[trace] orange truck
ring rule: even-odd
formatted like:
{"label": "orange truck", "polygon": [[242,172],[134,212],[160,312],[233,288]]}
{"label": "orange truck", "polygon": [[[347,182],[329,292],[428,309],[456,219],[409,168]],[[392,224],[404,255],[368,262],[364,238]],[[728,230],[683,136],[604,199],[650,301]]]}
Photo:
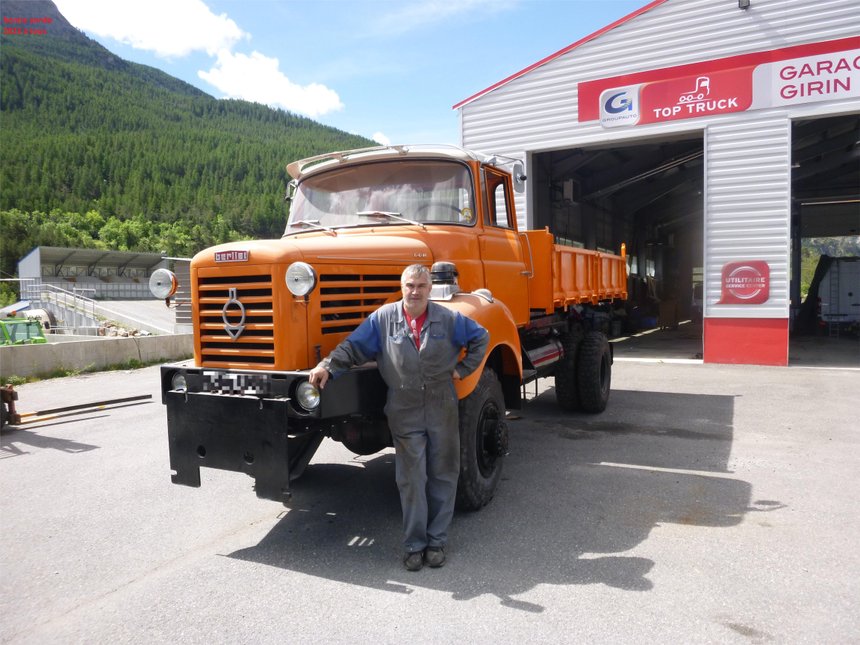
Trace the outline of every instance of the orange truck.
{"label": "orange truck", "polygon": [[[481,369],[457,384],[460,410],[461,470],[457,499],[459,509],[479,509],[493,497],[507,450],[506,409],[520,409],[524,384],[554,376],[556,401],[564,409],[597,413],[605,409],[610,393],[612,350],[603,329],[611,302],[627,298],[627,276],[623,245],[619,255],[558,245],[548,230],[518,231],[513,196],[526,182],[519,161],[444,146],[383,146],[321,155],[288,164],[290,213],[282,239],[229,243],[199,252],[191,262],[194,358],[161,367],[162,398],[167,410],[170,460],[173,483],[200,487],[200,467],[243,472],[254,478],[257,497],[288,502],[291,482],[300,476],[325,436],[361,455],[372,454],[392,445],[383,410],[386,388],[373,364],[358,367],[331,381],[322,392],[308,382],[308,372],[376,308],[400,298],[400,272],[417,262],[431,267],[433,301],[467,315],[488,329],[491,341]],[[169,302],[178,285],[175,275],[162,268],[149,281],[154,295]]]}

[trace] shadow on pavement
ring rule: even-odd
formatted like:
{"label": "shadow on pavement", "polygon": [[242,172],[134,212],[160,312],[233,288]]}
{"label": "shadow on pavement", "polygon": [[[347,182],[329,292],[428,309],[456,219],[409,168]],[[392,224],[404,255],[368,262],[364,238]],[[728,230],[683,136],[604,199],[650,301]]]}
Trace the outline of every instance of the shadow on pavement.
{"label": "shadow on pavement", "polygon": [[[18,426],[13,429],[4,430],[0,443],[0,459],[29,454],[24,446],[40,449],[48,449],[57,450],[68,453],[86,452],[100,447],[67,439],[40,434]],[[102,414],[63,421],[39,424],[38,429],[110,416],[106,414]]]}
{"label": "shadow on pavement", "polygon": [[647,591],[654,585],[647,577],[655,561],[626,553],[644,542],[654,528],[666,523],[723,528],[738,524],[747,512],[780,502],[760,502],[755,509],[750,506],[751,484],[733,478],[727,470],[732,441],[733,397],[615,390],[611,410],[599,416],[560,413],[551,390],[532,401],[510,419],[511,449],[495,499],[483,511],[456,515],[450,536],[449,563],[441,569],[409,573],[400,564],[400,508],[394,480],[393,454],[385,453],[342,465],[313,464],[295,488],[297,503],[259,544],[231,553],[231,557],[370,588],[408,594],[416,585],[452,594],[452,598],[466,600],[485,594],[495,595],[503,605],[531,612],[542,612],[542,606],[514,598],[540,585],[602,584],[624,590]]}

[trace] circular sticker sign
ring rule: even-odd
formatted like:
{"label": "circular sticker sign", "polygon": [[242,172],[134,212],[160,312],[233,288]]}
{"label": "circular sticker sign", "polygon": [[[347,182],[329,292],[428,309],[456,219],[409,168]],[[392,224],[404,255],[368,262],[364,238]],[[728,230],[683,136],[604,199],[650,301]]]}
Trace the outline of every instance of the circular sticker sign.
{"label": "circular sticker sign", "polygon": [[718,304],[761,304],[769,300],[769,266],[765,261],[756,261],[736,262],[725,264],[722,271],[722,297]]}

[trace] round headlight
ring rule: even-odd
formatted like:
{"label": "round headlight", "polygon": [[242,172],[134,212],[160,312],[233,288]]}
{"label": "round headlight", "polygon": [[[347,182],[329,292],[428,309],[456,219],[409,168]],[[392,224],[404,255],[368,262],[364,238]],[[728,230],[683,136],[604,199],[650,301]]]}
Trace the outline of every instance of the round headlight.
{"label": "round headlight", "polygon": [[302,408],[308,411],[312,411],[318,407],[320,402],[320,391],[316,386],[307,381],[303,381],[296,389],[296,397],[297,401]]}
{"label": "round headlight", "polygon": [[289,266],[285,276],[286,286],[293,295],[298,296],[304,296],[311,292],[316,285],[316,275],[314,269],[308,264],[304,262],[295,262]]}
{"label": "round headlight", "polygon": [[187,391],[187,383],[185,375],[181,371],[173,374],[171,381],[171,386],[173,390],[178,391]]}
{"label": "round headlight", "polygon": [[166,269],[161,268],[154,271],[149,280],[149,288],[154,297],[161,299],[165,299],[170,297],[175,293],[178,286],[178,282],[174,273]]}

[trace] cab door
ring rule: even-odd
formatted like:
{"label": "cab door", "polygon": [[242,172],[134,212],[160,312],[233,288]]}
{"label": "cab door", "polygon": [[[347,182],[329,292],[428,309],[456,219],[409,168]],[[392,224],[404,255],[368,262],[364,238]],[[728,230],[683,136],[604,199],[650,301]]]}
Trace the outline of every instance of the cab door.
{"label": "cab door", "polygon": [[504,303],[510,310],[518,326],[525,324],[529,321],[529,305],[528,282],[530,273],[521,243],[521,238],[516,229],[515,212],[510,184],[505,174],[484,166],[482,179],[484,186],[484,219],[480,236],[480,250],[486,286],[490,289],[494,297]]}

